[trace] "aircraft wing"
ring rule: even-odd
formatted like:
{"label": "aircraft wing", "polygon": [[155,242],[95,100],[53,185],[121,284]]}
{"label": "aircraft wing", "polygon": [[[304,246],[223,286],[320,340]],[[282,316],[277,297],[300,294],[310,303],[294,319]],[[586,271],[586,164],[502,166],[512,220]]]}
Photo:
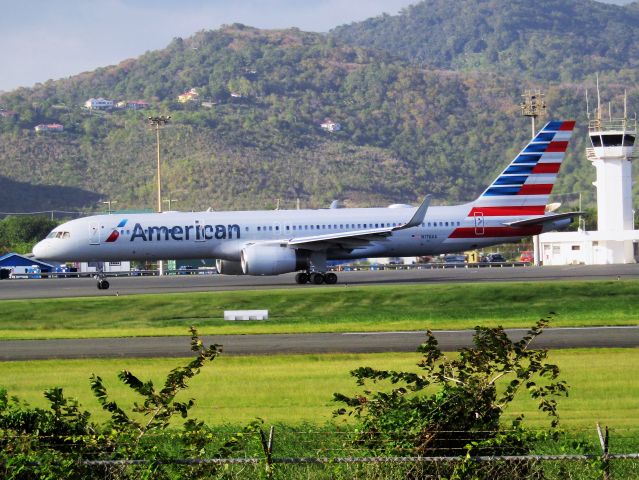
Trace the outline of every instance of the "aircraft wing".
{"label": "aircraft wing", "polygon": [[512,222],[503,224],[512,227],[521,227],[541,225],[552,222],[569,218],[571,219],[575,217],[580,216],[585,214],[585,212],[569,212],[557,214],[545,215],[529,219]]}
{"label": "aircraft wing", "polygon": [[348,249],[360,248],[367,246],[370,242],[383,239],[389,236],[395,231],[406,229],[418,226],[422,223],[430,203],[431,195],[427,195],[415,212],[412,218],[406,223],[398,226],[377,228],[335,233],[312,236],[293,238],[288,241],[288,246],[292,248],[299,248],[315,250],[333,247],[338,247]]}

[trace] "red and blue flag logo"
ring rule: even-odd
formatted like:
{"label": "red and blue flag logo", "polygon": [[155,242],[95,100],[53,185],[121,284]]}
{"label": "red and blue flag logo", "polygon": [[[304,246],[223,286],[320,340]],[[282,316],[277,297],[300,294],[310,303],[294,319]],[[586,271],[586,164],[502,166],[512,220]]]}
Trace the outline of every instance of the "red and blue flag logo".
{"label": "red and blue flag logo", "polygon": [[129,219],[123,219],[113,230],[105,241],[105,242],[110,243],[114,242],[118,239],[120,234],[119,229],[124,228],[128,220]]}

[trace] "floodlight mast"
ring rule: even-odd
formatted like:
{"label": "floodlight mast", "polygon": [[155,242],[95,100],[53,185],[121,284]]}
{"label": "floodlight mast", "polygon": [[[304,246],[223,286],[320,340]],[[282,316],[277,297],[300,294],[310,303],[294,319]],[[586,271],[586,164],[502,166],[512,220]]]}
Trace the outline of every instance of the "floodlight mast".
{"label": "floodlight mast", "polygon": [[536,131],[536,118],[545,114],[546,110],[546,104],[544,98],[544,94],[539,90],[526,90],[522,96],[524,100],[520,105],[521,111],[523,116],[530,117],[532,122],[532,138],[534,138]]}
{"label": "floodlight mast", "polygon": [[160,128],[168,124],[171,117],[169,116],[156,116],[154,117],[148,117],[149,123],[151,126],[155,127],[156,133],[157,162],[157,209],[158,213],[162,212],[161,185],[161,172],[160,149],[160,133],[159,135]]}
{"label": "floodlight mast", "polygon": [[[171,117],[169,116],[156,116],[152,117],[148,117],[149,124],[155,128],[156,132],[157,160],[157,208],[158,214],[162,212],[161,183],[161,172],[160,149],[160,128],[168,124]],[[164,273],[163,260],[158,260],[159,274],[161,277]]]}
{"label": "floodlight mast", "polygon": [[[538,89],[536,90],[526,90],[522,96],[523,97],[523,101],[520,105],[522,115],[531,118],[532,128],[532,137],[534,140],[536,133],[536,119],[546,113],[546,104],[544,98],[544,94]],[[538,267],[541,263],[540,258],[540,245],[539,236],[535,235],[533,238],[533,249],[534,265]]]}

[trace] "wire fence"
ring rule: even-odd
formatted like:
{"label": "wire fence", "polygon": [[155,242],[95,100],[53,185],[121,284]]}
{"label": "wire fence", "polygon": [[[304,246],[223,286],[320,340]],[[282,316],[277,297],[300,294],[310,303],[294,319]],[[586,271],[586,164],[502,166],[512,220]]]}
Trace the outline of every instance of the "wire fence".
{"label": "wire fence", "polygon": [[322,480],[359,479],[376,480],[446,478],[455,477],[497,480],[502,479],[580,479],[639,479],[639,454],[617,454],[606,457],[591,455],[564,455],[550,456],[540,455],[473,457],[345,457],[273,458],[267,462],[265,458],[210,458],[159,460],[128,459],[124,460],[81,460],[76,467],[84,468],[83,478],[98,478],[118,480],[132,478],[209,478],[232,479],[262,478],[275,479],[315,479]]}
{"label": "wire fence", "polygon": [[[505,479],[639,479],[639,430],[617,430],[613,450],[610,446],[610,431],[598,427],[594,429],[565,433],[560,440],[541,441],[532,448],[533,453],[520,455],[504,454],[513,450],[513,445],[493,446],[489,449],[496,454],[466,454],[435,445],[423,455],[403,455],[408,449],[394,449],[395,454],[372,454],[371,450],[357,443],[360,433],[351,429],[302,431],[278,426],[278,436],[272,426],[266,443],[260,441],[260,434],[253,432],[244,446],[225,459],[214,453],[231,431],[219,431],[198,455],[185,455],[176,446],[189,441],[185,432],[166,432],[146,435],[146,455],[140,456],[122,454],[137,441],[118,439],[119,453],[102,449],[96,442],[100,436],[79,436],[75,437],[40,436],[27,458],[12,458],[11,448],[0,454],[0,478],[13,478],[13,470],[19,462],[20,467],[57,465],[75,473],[74,478],[122,480],[136,478],[199,478],[242,479],[253,478],[280,479],[368,479],[391,479],[467,478],[496,480]],[[9,447],[34,438],[0,431],[0,446]],[[491,432],[444,432],[469,441]],[[54,449],[58,454],[48,459],[42,452]],[[82,455],[75,453],[83,446]],[[87,450],[86,445],[96,446]]]}

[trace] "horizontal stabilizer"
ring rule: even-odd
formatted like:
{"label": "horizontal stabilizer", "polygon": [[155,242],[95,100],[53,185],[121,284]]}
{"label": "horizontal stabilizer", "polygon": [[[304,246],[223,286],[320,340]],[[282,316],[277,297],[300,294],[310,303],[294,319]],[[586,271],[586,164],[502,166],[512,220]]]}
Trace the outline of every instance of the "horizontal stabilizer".
{"label": "horizontal stabilizer", "polygon": [[585,214],[585,212],[568,212],[566,213],[545,215],[537,217],[524,220],[507,223],[504,224],[511,227],[525,227],[530,226],[541,225],[559,220],[581,216]]}

